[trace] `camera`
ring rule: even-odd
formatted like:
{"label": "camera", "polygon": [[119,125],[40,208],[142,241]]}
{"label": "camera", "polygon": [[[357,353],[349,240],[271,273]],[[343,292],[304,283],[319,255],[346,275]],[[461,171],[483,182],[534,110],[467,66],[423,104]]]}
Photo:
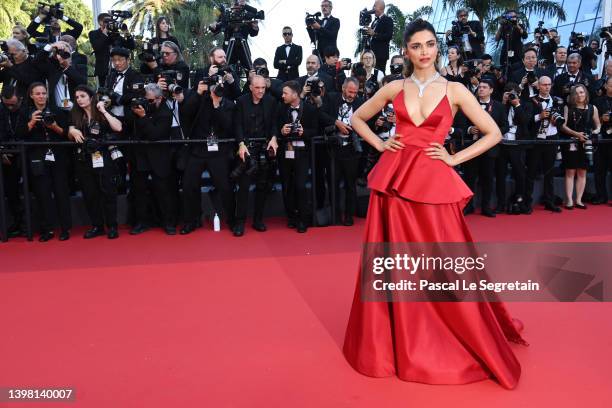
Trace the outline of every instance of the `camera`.
{"label": "camera", "polygon": [[372,78],[368,80],[367,80],[364,85],[364,98],[367,99],[371,98],[379,89],[379,85],[376,79]]}
{"label": "camera", "polygon": [[55,118],[56,118],[55,114],[52,112],[47,108],[46,109],[42,111],[40,121],[45,125],[51,125],[55,122]]}
{"label": "camera", "polygon": [[168,86],[168,92],[172,94],[181,94],[183,93],[183,89],[180,85],[176,84],[171,84],[169,85]]}
{"label": "camera", "polygon": [[268,68],[264,67],[259,67],[255,69],[256,76],[257,75],[259,75],[264,77],[267,78],[269,77],[269,72]]}
{"label": "camera", "polygon": [[148,111],[149,105],[150,105],[148,100],[146,98],[142,97],[136,97],[138,98],[133,98],[130,102],[130,108],[132,109],[136,108],[140,106],[144,108],[147,113]]}
{"label": "camera", "polygon": [[313,14],[307,13],[306,12],[305,24],[310,27],[311,26],[315,23],[317,23],[321,24],[321,12],[317,12]]}
{"label": "camera", "polygon": [[504,24],[516,25],[518,24],[518,20],[511,14],[509,13],[507,13],[501,16],[501,23]]}
{"label": "camera", "polygon": [[389,115],[390,115],[394,114],[394,110],[393,107],[391,107],[387,106],[383,111],[383,115],[381,117],[382,121],[383,119],[383,123],[380,129],[381,131],[387,133],[393,128],[394,124],[387,119]]}
{"label": "camera", "polygon": [[222,83],[223,79],[223,77],[217,74],[214,74],[209,76],[205,77],[202,78],[202,82],[210,87],[211,86],[217,84]]}
{"label": "camera", "polygon": [[167,84],[176,83],[177,80],[182,80],[182,73],[178,71],[174,70],[164,70],[159,73],[158,78],[160,79],[164,79],[164,80]]}
{"label": "camera", "polygon": [[539,21],[537,26],[534,31],[534,34],[547,35],[549,33],[547,29],[543,27],[544,23],[543,21]]}
{"label": "camera", "polygon": [[364,9],[360,11],[359,18],[359,25],[363,27],[369,26],[372,22],[372,15],[376,12],[373,10],[367,10],[365,7]]}
{"label": "camera", "polygon": [[148,41],[143,41],[142,46],[142,50],[138,57],[141,61],[146,62],[152,62],[157,60],[157,57],[156,52],[152,44]]}
{"label": "camera", "polygon": [[58,19],[62,19],[64,15],[64,7],[62,3],[57,3],[53,5],[48,3],[38,2],[38,12],[43,15],[47,17],[52,17]]}
{"label": "camera", "polygon": [[293,122],[289,124],[290,126],[290,134],[293,135],[297,135],[300,127],[301,127],[300,123],[298,122]]}
{"label": "camera", "polygon": [[116,95],[113,90],[107,88],[101,87],[99,87],[96,92],[98,101],[104,102],[104,105],[106,109],[110,108],[112,106],[116,105]]}
{"label": "camera", "polygon": [[535,73],[536,72],[530,71],[528,73],[527,71],[526,77],[529,84],[531,84],[537,81],[538,79]]}
{"label": "camera", "polygon": [[568,51],[568,56],[572,53],[579,53],[583,43],[585,39],[586,38],[584,33],[580,32],[576,32],[572,31],[570,35],[570,43]]}
{"label": "camera", "polygon": [[104,19],[104,23],[108,31],[109,37],[114,39],[120,36],[120,31],[124,31],[128,29],[127,25],[123,21],[124,19],[128,19],[132,17],[132,13],[129,11],[115,10],[111,10],[107,13],[111,16]]}
{"label": "camera", "polygon": [[463,63],[463,66],[467,67],[467,71],[464,74],[467,78],[477,76],[479,75],[481,71],[479,67],[478,66],[479,60],[468,60]]}
{"label": "camera", "polygon": [[243,6],[239,4],[238,0],[236,0],[232,6],[229,9],[222,5],[219,8],[221,13],[220,20],[221,24],[226,27],[232,27],[235,31],[242,26],[249,24],[254,21],[259,20],[265,20],[265,15],[264,10],[260,11],[250,6]]}
{"label": "camera", "polygon": [[53,47],[49,55],[50,58],[54,58],[59,55],[62,59],[69,59],[71,56],[72,55],[68,52],[62,49],[58,49],[57,47]]}
{"label": "camera", "polygon": [[308,92],[308,95],[316,96],[320,96],[321,94],[321,83],[318,77],[313,77],[315,78],[311,78],[306,81],[306,85],[310,86],[310,92]]}
{"label": "camera", "polygon": [[452,30],[453,34],[456,35],[460,36],[464,34],[468,34],[470,32],[470,28],[468,24],[467,23],[463,23],[460,21],[453,21],[451,22]]}
{"label": "camera", "polygon": [[257,169],[258,165],[257,161],[249,154],[245,154],[245,161],[240,160],[240,162],[237,167],[232,170],[230,174],[230,179],[236,181],[246,174],[249,177],[253,175]]}
{"label": "camera", "polygon": [[393,75],[401,75],[404,67],[403,64],[393,64],[391,65],[390,66],[390,74]]}
{"label": "camera", "polygon": [[93,154],[101,150],[102,146],[102,145],[99,140],[95,138],[87,137],[85,140],[84,144],[84,148],[85,152],[89,154]]}
{"label": "camera", "polygon": [[518,97],[515,92],[510,92],[508,95],[508,101],[513,101],[517,99],[518,99]]}
{"label": "camera", "polygon": [[6,42],[7,41],[2,40],[1,42],[0,40],[0,63],[3,63],[8,61],[12,61],[12,57],[8,54],[8,46]]}

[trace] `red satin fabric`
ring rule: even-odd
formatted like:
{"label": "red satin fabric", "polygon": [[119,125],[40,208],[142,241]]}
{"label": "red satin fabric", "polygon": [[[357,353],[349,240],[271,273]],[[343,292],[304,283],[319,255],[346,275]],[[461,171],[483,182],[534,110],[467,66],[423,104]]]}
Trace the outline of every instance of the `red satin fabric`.
{"label": "red satin fabric", "polygon": [[[346,333],[343,351],[348,361],[358,372],[373,377],[397,376],[402,380],[433,384],[464,384],[493,377],[504,387],[510,389],[516,387],[521,373],[521,367],[510,347],[508,340],[526,345],[503,303],[471,302],[452,303],[438,302],[361,302],[360,279],[359,275]],[[473,194],[453,169],[439,160],[430,159],[423,150],[432,140],[442,144],[453,120],[451,107],[445,95],[429,117],[418,127],[413,123],[406,110],[403,91],[393,100],[397,117],[397,131],[406,147],[397,153],[386,151],[370,174],[368,181],[372,190],[366,224],[365,242],[464,242],[473,241],[462,211]]]}

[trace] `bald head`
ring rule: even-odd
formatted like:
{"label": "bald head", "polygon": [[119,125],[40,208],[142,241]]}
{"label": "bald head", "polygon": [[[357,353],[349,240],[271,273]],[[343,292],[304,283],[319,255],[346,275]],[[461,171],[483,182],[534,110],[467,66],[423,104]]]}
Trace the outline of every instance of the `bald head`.
{"label": "bald head", "polygon": [[317,72],[320,68],[320,62],[319,57],[313,54],[308,57],[306,61],[306,67],[308,75],[312,75]]}
{"label": "bald head", "polygon": [[382,0],[377,0],[374,2],[373,9],[375,12],[376,17],[377,16],[379,16],[383,14],[385,9],[385,2]]}

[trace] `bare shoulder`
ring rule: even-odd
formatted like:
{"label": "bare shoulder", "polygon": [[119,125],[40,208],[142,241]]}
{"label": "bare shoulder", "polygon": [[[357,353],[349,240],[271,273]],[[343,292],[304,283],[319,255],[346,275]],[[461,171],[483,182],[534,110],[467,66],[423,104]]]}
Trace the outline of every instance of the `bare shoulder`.
{"label": "bare shoulder", "polygon": [[475,100],[474,96],[465,86],[465,85],[459,82],[450,81],[448,82],[447,93],[448,97],[452,105],[458,106],[471,100]]}
{"label": "bare shoulder", "polygon": [[390,82],[383,86],[380,90],[380,91],[384,92],[384,95],[390,99],[394,99],[397,95],[403,88],[404,83],[404,79],[398,79]]}

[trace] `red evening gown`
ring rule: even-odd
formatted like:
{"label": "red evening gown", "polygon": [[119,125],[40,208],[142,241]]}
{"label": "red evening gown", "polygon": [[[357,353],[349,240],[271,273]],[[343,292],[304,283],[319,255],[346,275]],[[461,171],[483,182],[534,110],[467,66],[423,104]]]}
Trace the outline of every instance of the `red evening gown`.
{"label": "red evening gown", "polygon": [[[362,302],[359,275],[347,329],[343,350],[348,362],[360,373],[374,377],[398,376],[401,380],[432,384],[465,384],[493,377],[504,387],[510,389],[516,386],[522,370],[507,341],[526,345],[505,306],[502,302]],[[398,152],[385,151],[367,179],[371,192],[365,234],[365,243],[394,242],[471,242],[472,238],[464,218],[462,210],[473,194],[453,168],[441,161],[426,156],[424,150],[433,141],[443,144],[453,122],[452,110],[446,94],[428,118],[417,127],[408,115],[402,89],[393,101],[397,118],[397,133],[406,147]]]}

